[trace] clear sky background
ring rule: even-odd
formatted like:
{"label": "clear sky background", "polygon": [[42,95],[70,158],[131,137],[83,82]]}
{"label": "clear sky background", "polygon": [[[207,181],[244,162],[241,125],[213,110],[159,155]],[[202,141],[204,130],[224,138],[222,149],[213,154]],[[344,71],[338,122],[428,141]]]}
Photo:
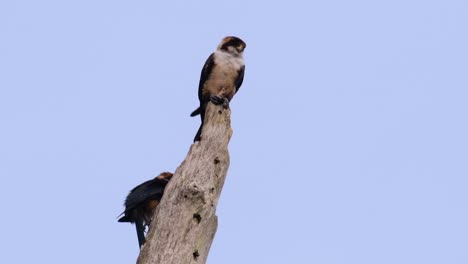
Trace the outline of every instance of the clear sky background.
{"label": "clear sky background", "polygon": [[117,223],[117,216],[123,209],[123,200],[131,188],[163,171],[174,171],[185,157],[199,124],[199,118],[188,117],[198,104],[197,91],[200,72],[206,59],[225,35],[234,35],[246,40],[246,76],[242,87],[231,103],[233,135],[230,145],[231,164],[218,209],[219,227],[207,263],[282,263],[359,264],[468,263],[468,1],[434,1],[182,1],[49,1],[0,1],[0,199],[2,211],[0,221],[0,263],[134,263],[138,253],[137,240],[133,225]]}

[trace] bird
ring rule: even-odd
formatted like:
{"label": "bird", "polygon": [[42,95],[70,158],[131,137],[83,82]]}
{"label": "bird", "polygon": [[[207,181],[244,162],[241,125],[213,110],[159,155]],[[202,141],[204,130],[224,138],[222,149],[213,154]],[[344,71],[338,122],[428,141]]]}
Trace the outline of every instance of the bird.
{"label": "bird", "polygon": [[117,222],[127,222],[135,224],[140,249],[145,242],[145,230],[150,226],[154,211],[161,199],[163,195],[165,187],[172,177],[174,173],[167,172],[163,172],[153,179],[144,182],[131,190],[126,198],[124,205],[125,205],[125,209],[123,213],[118,216],[123,216]]}
{"label": "bird", "polygon": [[190,116],[201,115],[201,124],[194,139],[194,142],[201,140],[201,133],[204,122],[205,112],[207,105],[210,101],[216,105],[222,105],[227,109],[234,95],[239,89],[243,83],[245,68],[243,54],[246,44],[242,39],[234,36],[226,36],[219,44],[216,51],[209,56],[202,69],[199,83],[198,94],[200,105],[196,110],[192,112]]}

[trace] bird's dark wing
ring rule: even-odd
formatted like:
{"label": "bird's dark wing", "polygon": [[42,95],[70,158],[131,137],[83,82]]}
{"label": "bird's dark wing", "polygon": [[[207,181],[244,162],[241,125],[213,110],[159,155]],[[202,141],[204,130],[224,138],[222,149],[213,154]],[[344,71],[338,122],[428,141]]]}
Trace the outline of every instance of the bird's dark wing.
{"label": "bird's dark wing", "polygon": [[151,180],[147,181],[137,186],[131,190],[127,197],[125,201],[125,212],[131,210],[140,204],[150,199],[160,199],[164,191],[166,185],[168,181],[164,179],[156,179]]}
{"label": "bird's dark wing", "polygon": [[245,65],[240,68],[238,72],[238,76],[236,80],[235,79],[236,94],[243,82],[245,69]]}
{"label": "bird's dark wing", "polygon": [[210,77],[214,64],[215,64],[214,59],[215,56],[213,55],[216,53],[212,53],[208,58],[206,61],[202,70],[201,73],[199,84],[198,96],[200,101],[204,100],[203,99],[203,88],[204,84]]}

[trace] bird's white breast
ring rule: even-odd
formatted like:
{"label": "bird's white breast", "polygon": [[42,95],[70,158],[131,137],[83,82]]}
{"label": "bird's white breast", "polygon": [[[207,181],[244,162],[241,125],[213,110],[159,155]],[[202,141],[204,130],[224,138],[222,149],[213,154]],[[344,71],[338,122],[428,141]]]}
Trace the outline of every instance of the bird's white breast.
{"label": "bird's white breast", "polygon": [[242,57],[242,55],[237,56],[233,56],[233,55],[227,52],[220,51],[216,51],[215,54],[215,64],[221,68],[221,69],[238,71],[239,70],[244,66],[244,61]]}

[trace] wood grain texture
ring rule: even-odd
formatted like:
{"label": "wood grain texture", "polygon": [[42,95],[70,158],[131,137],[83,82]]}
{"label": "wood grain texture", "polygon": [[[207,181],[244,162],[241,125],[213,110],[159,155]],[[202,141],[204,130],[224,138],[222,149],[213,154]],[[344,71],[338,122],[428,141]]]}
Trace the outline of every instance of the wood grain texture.
{"label": "wood grain texture", "polygon": [[203,128],[201,141],[193,143],[186,157],[177,169],[172,179],[166,188],[164,196],[156,210],[146,242],[142,248],[137,261],[138,264],[201,264],[205,263],[217,229],[216,207],[222,190],[229,165],[229,159],[228,146],[232,133],[230,125],[230,110],[209,103],[206,110],[205,123]]}

